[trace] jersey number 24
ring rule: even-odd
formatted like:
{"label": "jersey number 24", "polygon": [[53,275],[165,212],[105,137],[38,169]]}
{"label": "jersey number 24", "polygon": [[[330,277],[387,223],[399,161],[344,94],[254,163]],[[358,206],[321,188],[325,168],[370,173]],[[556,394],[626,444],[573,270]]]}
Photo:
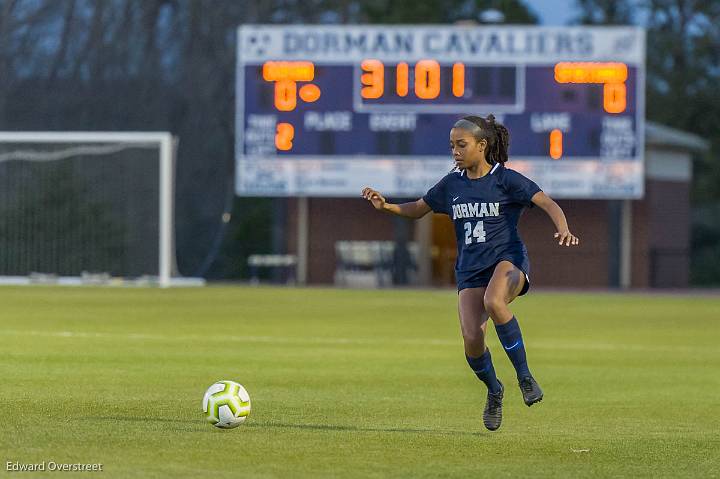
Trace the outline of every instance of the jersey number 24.
{"label": "jersey number 24", "polygon": [[483,221],[478,221],[473,229],[472,222],[464,222],[465,236],[465,244],[471,244],[474,238],[476,243],[484,242],[486,241],[485,237],[485,233],[483,225]]}

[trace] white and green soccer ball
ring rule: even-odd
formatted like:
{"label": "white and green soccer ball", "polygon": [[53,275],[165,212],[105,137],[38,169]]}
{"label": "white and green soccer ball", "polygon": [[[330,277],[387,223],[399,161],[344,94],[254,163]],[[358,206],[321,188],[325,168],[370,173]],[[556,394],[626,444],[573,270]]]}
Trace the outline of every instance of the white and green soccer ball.
{"label": "white and green soccer ball", "polygon": [[215,383],[208,388],[203,398],[203,411],[206,416],[206,420],[216,427],[226,429],[235,428],[244,422],[247,418],[251,410],[250,396],[243,386],[236,382],[227,380],[223,380]]}

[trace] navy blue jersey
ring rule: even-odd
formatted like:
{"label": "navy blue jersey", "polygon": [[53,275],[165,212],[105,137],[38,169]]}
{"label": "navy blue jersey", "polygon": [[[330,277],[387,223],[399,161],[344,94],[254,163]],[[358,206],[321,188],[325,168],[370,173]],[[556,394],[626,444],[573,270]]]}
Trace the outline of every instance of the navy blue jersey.
{"label": "navy blue jersey", "polygon": [[472,273],[492,267],[502,260],[508,260],[529,275],[529,262],[526,249],[517,230],[518,221],[524,208],[532,205],[531,198],[541,190],[535,183],[521,174],[497,163],[488,174],[478,179],[469,179],[464,171],[449,173],[427,192],[423,199],[434,212],[447,214],[453,220],[456,234],[458,254],[455,269],[458,282]]}

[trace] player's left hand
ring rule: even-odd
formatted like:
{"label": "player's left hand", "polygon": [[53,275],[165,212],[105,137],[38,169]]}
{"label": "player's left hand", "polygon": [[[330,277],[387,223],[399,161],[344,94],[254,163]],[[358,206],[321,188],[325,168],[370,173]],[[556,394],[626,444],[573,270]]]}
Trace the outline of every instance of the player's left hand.
{"label": "player's left hand", "polygon": [[556,232],[554,235],[555,239],[559,238],[559,246],[564,244],[567,246],[575,245],[579,245],[579,238],[571,234],[569,230],[565,230],[564,231]]}

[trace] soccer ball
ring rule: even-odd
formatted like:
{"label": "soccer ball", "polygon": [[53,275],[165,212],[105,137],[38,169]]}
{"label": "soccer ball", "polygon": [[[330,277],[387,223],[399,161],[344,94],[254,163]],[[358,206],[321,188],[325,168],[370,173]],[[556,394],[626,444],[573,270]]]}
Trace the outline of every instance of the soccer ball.
{"label": "soccer ball", "polygon": [[202,405],[207,421],[219,428],[228,429],[237,427],[246,420],[251,410],[251,404],[249,395],[243,386],[236,382],[227,380],[216,382],[216,383],[209,387],[204,395]]}

